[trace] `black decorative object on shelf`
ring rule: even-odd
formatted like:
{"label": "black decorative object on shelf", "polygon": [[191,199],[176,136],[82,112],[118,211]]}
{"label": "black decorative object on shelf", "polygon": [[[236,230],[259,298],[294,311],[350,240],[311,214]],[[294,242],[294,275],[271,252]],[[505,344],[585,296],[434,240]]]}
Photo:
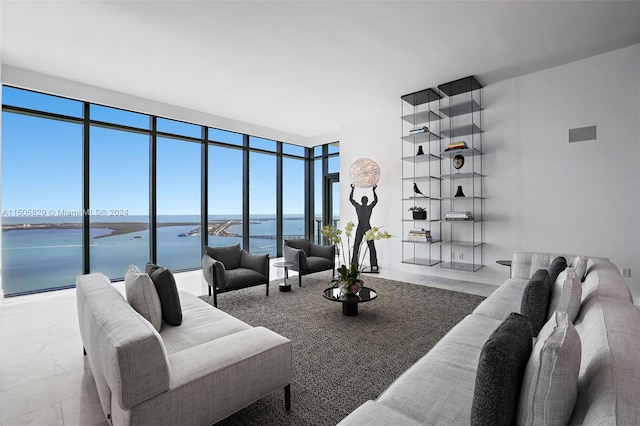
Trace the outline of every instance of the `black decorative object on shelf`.
{"label": "black decorative object on shelf", "polygon": [[415,211],[412,213],[414,221],[415,220],[426,220],[427,216],[427,212],[425,211]]}
{"label": "black decorative object on shelf", "polygon": [[424,155],[423,148],[421,145],[418,148],[418,150],[416,155]]}
{"label": "black decorative object on shelf", "polygon": [[413,186],[413,190],[415,194],[418,194],[424,196],[422,197],[426,197],[421,191],[418,187],[416,183],[414,182]]}
{"label": "black decorative object on shelf", "polygon": [[422,207],[418,206],[415,206],[408,209],[413,212],[412,213],[413,220],[426,220],[427,216],[427,211]]}
{"label": "black decorative object on shelf", "polygon": [[460,184],[457,188],[457,193],[456,191],[455,197],[465,197],[465,194],[463,192],[462,187]]}

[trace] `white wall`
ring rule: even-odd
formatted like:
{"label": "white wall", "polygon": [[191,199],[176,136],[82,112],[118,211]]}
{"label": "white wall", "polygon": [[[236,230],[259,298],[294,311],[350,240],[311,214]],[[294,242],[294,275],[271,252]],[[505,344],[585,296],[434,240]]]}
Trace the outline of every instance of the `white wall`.
{"label": "white wall", "polygon": [[[640,156],[640,44],[487,86],[484,90],[484,126],[485,220],[485,267],[475,273],[458,272],[401,263],[401,188],[400,95],[383,111],[366,119],[341,126],[341,175],[346,177],[353,161],[360,157],[369,157],[381,165],[382,177],[378,190],[380,201],[373,213],[371,224],[384,226],[397,237],[378,244],[380,266],[472,281],[499,284],[508,276],[508,269],[495,263],[498,259],[509,259],[515,250],[563,252],[608,257],[619,267],[631,268],[631,277],[627,281],[636,297],[640,295],[640,175],[638,163]],[[597,125],[597,140],[568,144],[568,128]],[[342,221],[355,220],[355,212],[348,202],[349,181],[343,177],[341,188]]]}

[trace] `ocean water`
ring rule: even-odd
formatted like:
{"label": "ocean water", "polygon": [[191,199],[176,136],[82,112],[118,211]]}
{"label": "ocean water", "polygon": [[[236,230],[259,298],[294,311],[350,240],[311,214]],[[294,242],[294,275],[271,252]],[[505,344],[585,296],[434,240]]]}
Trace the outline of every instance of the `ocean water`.
{"label": "ocean water", "polygon": [[[76,276],[82,274],[82,229],[21,229],[3,231],[2,265],[3,271],[2,287],[5,295],[20,294],[74,285]],[[135,264],[142,270],[149,259],[149,230],[144,230],[123,234],[106,236],[112,231],[107,228],[90,228],[90,252],[91,272],[101,272],[113,279],[123,278],[129,264]],[[201,236],[184,237],[178,235],[199,229],[199,215],[171,216],[158,215],[158,223],[175,223],[175,226],[159,226],[157,232],[157,258],[159,264],[173,270],[195,269],[200,267]],[[250,219],[250,235],[264,238],[250,238],[250,252],[258,254],[268,253],[275,258],[278,243],[275,238],[276,230],[276,221],[274,216],[255,216]],[[13,218],[5,217],[2,225],[50,223],[80,223],[80,217]],[[304,220],[302,216],[285,216],[283,227],[285,236],[304,237]],[[242,236],[211,236],[207,237],[210,246],[221,246],[242,243]],[[148,222],[147,216],[97,217],[93,222]],[[209,221],[239,220],[240,216],[228,215],[211,215]],[[226,232],[242,235],[242,225],[232,225]]]}

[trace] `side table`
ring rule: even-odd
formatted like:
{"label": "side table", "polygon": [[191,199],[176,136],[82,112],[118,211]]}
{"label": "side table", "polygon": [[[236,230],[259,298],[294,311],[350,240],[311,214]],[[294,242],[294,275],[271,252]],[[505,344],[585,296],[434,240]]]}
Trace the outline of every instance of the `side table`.
{"label": "side table", "polygon": [[288,275],[288,268],[291,268],[296,266],[294,263],[290,262],[275,262],[274,264],[273,262],[273,267],[280,268],[284,268],[284,277],[283,282],[279,284],[279,291],[284,292],[292,291],[291,290],[291,285],[287,283]]}
{"label": "side table", "polygon": [[500,265],[507,266],[510,268],[510,272],[509,276],[511,279],[511,273],[512,261],[510,260],[497,260],[496,263]]}

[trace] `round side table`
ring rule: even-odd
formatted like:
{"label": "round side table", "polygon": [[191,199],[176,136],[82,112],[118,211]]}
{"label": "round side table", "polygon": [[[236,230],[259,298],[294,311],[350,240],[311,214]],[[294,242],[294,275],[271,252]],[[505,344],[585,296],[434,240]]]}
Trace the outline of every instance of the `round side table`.
{"label": "round side table", "polygon": [[510,268],[510,273],[509,277],[511,278],[511,273],[512,261],[510,260],[497,260],[496,263],[500,265],[507,266]]}
{"label": "round side table", "polygon": [[274,264],[273,262],[273,267],[280,268],[284,268],[284,277],[283,282],[279,284],[279,291],[283,292],[287,292],[291,291],[291,285],[287,283],[288,275],[288,268],[291,268],[297,266],[293,263],[289,262],[275,262]]}

